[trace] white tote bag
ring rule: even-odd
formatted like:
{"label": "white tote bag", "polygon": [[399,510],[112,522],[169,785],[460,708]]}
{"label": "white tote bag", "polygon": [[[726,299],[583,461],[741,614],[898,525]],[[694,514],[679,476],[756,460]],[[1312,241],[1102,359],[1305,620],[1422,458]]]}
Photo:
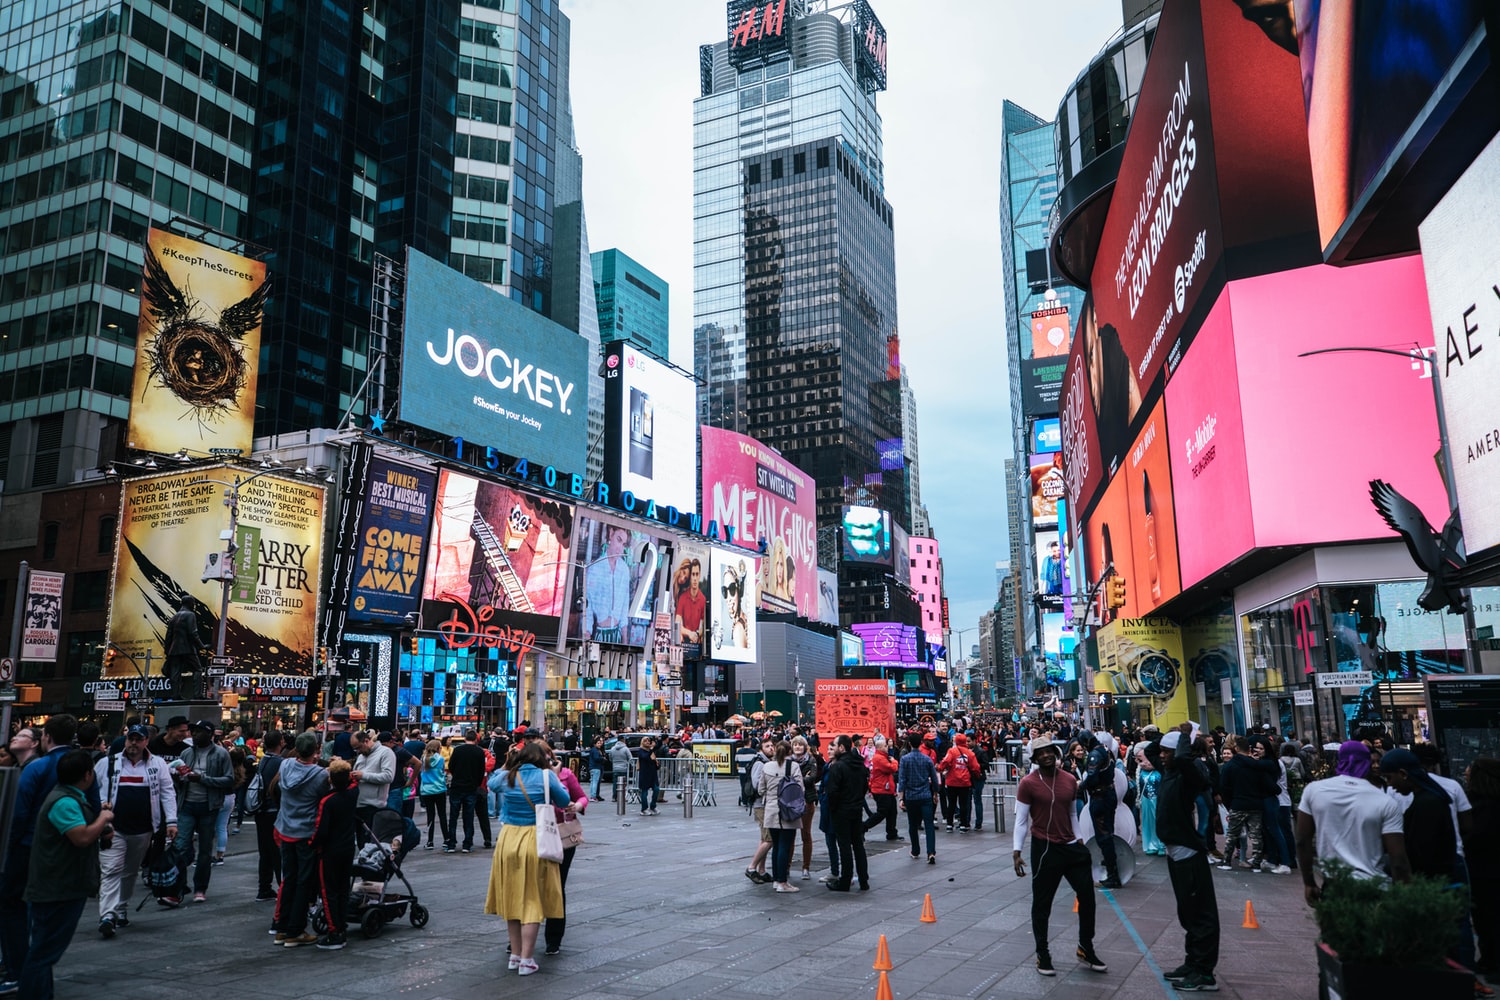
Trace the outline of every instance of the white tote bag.
{"label": "white tote bag", "polygon": [[561,863],[564,856],[564,847],[557,823],[555,810],[550,801],[550,774],[542,771],[544,780],[544,803],[535,806],[536,847],[538,856],[541,860]]}

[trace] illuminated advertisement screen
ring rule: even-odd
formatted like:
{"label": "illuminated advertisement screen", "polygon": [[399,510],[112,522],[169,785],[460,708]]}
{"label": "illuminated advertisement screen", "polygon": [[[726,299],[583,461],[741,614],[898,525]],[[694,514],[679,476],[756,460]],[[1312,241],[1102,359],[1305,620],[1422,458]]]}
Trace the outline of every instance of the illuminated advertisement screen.
{"label": "illuminated advertisement screen", "polygon": [[1131,528],[1131,562],[1134,570],[1127,587],[1134,589],[1139,613],[1148,614],[1180,592],[1175,515],[1172,497],[1169,448],[1164,404],[1159,402],[1147,419],[1119,475],[1125,477]]}
{"label": "illuminated advertisement screen", "polygon": [[891,438],[877,442],[877,452],[879,460],[879,466],[882,471],[901,471],[904,467],[904,447],[902,438]]}
{"label": "illuminated advertisement screen", "polygon": [[761,569],[759,604],[769,610],[793,611],[804,617],[814,618],[818,609],[816,485],[812,477],[754,438],[721,428],[701,427],[703,522],[717,525],[721,534],[732,530],[735,542],[757,550],[763,538],[767,546]]}
{"label": "illuminated advertisement screen", "polygon": [[888,511],[866,506],[848,506],[843,508],[842,522],[843,526],[842,552],[844,561],[874,564],[892,565],[893,551],[893,538],[890,515]]}
{"label": "illuminated advertisement screen", "polygon": [[453,633],[451,646],[472,645],[464,640],[482,631],[499,611],[508,614],[506,621],[545,636],[556,636],[558,621],[565,607],[564,586],[575,520],[573,506],[445,469],[439,473],[435,511],[427,553],[427,570],[423,588],[423,622],[456,622],[445,631]]}
{"label": "illuminated advertisement screen", "polygon": [[516,302],[414,250],[408,249],[400,396],[400,420],[564,470],[581,470],[585,464],[587,441],[588,343],[581,337]]}
{"label": "illuminated advertisement screen", "polygon": [[756,621],[759,571],[756,557],[746,551],[714,547],[711,556],[711,641],[706,657],[715,661],[752,663],[756,661],[757,653]]}
{"label": "illuminated advertisement screen", "polygon": [[1053,417],[1060,413],[1060,397],[1067,361],[1065,357],[1029,358],[1021,360],[1021,373],[1023,412],[1028,417]]}
{"label": "illuminated advertisement screen", "polygon": [[828,624],[839,625],[839,615],[838,576],[836,572],[819,568],[817,572],[818,586],[817,615],[816,620]]}
{"label": "illuminated advertisement screen", "polygon": [[605,345],[605,479],[620,490],[683,511],[692,511],[697,503],[696,420],[696,385],[691,377],[639,351],[628,342],[620,341]]}
{"label": "illuminated advertisement screen", "polygon": [[1057,452],[1061,450],[1061,428],[1060,421],[1055,418],[1044,418],[1033,421],[1030,443],[1030,452],[1037,453]]}
{"label": "illuminated advertisement screen", "polygon": [[709,617],[709,594],[711,587],[710,547],[688,539],[684,535],[673,538],[673,556],[674,560],[670,593],[676,637],[673,641],[682,645],[684,658],[695,659],[702,655],[705,639],[711,623]]}
{"label": "illuminated advertisement screen", "polygon": [[1036,569],[1036,593],[1039,604],[1045,609],[1058,612],[1063,610],[1064,597],[1071,593],[1070,569],[1063,541],[1057,529],[1037,531],[1035,535]]}
{"label": "illuminated advertisement screen", "polygon": [[1103,577],[1107,568],[1113,564],[1115,574],[1127,577],[1127,603],[1119,610],[1102,615],[1106,622],[1116,615],[1133,616],[1137,586],[1130,578],[1133,571],[1129,509],[1126,480],[1117,476],[1103,494],[1095,508],[1084,523],[1082,532],[1087,580],[1079,582],[1075,589],[1086,592]]}
{"label": "illuminated advertisement screen", "polygon": [[421,596],[421,582],[426,560],[426,542],[434,511],[436,477],[429,471],[416,469],[376,457],[370,460],[367,489],[359,524],[352,594],[348,615],[350,621],[401,623],[407,614],[418,612]]}
{"label": "illuminated advertisement screen", "polygon": [[574,542],[575,567],[567,633],[570,638],[644,648],[651,636],[663,563],[667,556],[656,536],[618,523],[584,515],[579,517]]}
{"label": "illuminated advertisement screen", "polygon": [[131,449],[168,453],[185,447],[195,453],[223,447],[247,455],[251,450],[264,305],[270,292],[265,264],[174,233],[153,228],[148,231],[127,437]]}
{"label": "illuminated advertisement screen", "polygon": [[223,591],[222,578],[206,580],[205,555],[225,551],[219,534],[230,527],[223,483],[241,481],[225,648],[239,672],[266,675],[307,675],[314,669],[325,493],[323,487],[274,475],[250,477],[243,470],[223,465],[136,479],[123,483],[108,639],[125,655],[111,659],[105,677],[138,677],[137,668],[159,677],[164,660],[162,638],[183,599],[197,618],[201,646],[214,648]]}
{"label": "illuminated advertisement screen", "polygon": [[914,667],[931,666],[923,660],[918,628],[912,626],[888,622],[856,623],[851,626],[852,631],[863,641],[865,665],[887,667]]}
{"label": "illuminated advertisement screen", "polygon": [[1032,523],[1035,528],[1055,527],[1057,523],[1057,504],[1063,499],[1065,482],[1060,452],[1033,454],[1029,457]]}
{"label": "illuminated advertisement screen", "polygon": [[1064,306],[1058,305],[1031,312],[1032,358],[1066,357],[1070,346],[1070,321],[1068,309]]}
{"label": "illuminated advertisement screen", "polygon": [[863,664],[864,652],[864,642],[858,635],[842,630],[839,635],[840,641],[840,663],[844,666],[857,666]]}

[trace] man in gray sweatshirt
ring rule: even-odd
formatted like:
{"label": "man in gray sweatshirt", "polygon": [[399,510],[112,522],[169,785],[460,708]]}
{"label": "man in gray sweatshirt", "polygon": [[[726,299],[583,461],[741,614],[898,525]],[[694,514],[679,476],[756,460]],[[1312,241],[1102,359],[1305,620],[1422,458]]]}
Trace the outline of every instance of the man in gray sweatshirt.
{"label": "man in gray sweatshirt", "polygon": [[[351,778],[358,786],[357,816],[364,827],[369,827],[376,810],[387,807],[391,784],[396,774],[396,756],[393,750],[376,739],[376,734],[367,729],[354,734],[351,743],[358,755]],[[358,833],[359,844],[363,845],[366,840],[362,827]]]}
{"label": "man in gray sweatshirt", "polygon": [[296,758],[283,761],[273,780],[280,792],[280,805],[274,828],[275,838],[282,852],[282,881],[277,897],[273,926],[277,932],[274,941],[277,946],[296,947],[317,942],[317,935],[307,932],[308,908],[312,900],[317,859],[311,840],[316,823],[318,804],[329,788],[327,773],[320,759],[321,742],[316,731],[299,734],[295,742]]}

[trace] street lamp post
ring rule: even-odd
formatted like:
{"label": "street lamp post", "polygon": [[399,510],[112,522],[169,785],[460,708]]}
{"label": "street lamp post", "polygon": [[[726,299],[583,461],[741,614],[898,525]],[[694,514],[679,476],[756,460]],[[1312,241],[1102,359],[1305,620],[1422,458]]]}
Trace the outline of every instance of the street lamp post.
{"label": "street lamp post", "polygon": [[[947,648],[949,671],[949,709],[950,715],[956,708],[956,696],[957,666],[953,653],[954,646],[950,638],[950,643]],[[961,652],[962,638],[967,632],[978,630],[978,626],[970,626],[959,630],[949,630],[949,636],[953,635],[955,631],[959,638],[959,647]],[[966,683],[968,675],[966,671]]]}

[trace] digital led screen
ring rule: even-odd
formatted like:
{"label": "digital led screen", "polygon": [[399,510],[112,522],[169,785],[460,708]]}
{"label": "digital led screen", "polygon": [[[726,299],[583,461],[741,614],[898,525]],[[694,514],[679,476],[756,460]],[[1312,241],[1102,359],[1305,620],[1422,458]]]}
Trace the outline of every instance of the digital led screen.
{"label": "digital led screen", "polygon": [[1067,306],[1055,305],[1031,312],[1032,358],[1041,358],[1066,356],[1070,346],[1070,320]]}
{"label": "digital led screen", "polygon": [[656,608],[661,570],[667,555],[656,535],[590,516],[581,516],[574,537],[575,568],[569,614],[568,635],[573,638],[644,648],[651,636],[652,623]]}
{"label": "digital led screen", "polygon": [[588,344],[583,338],[528,308],[414,250],[408,248],[400,397],[400,420],[564,470],[584,469],[587,444]]}
{"label": "digital led screen", "polygon": [[685,511],[693,511],[697,503],[696,418],[696,386],[691,376],[653,358],[623,340],[605,345],[605,479],[622,491]]}
{"label": "digital led screen", "polygon": [[844,560],[853,562],[891,565],[893,556],[893,537],[889,511],[866,506],[845,506],[842,515],[843,531],[842,548]]}
{"label": "digital led screen", "polygon": [[864,643],[864,665],[887,667],[906,667],[929,666],[922,657],[919,630],[915,627],[898,623],[881,622],[877,623],[855,623],[849,627]]}
{"label": "digital led screen", "polygon": [[715,661],[752,663],[757,659],[757,617],[759,568],[757,558],[746,551],[714,547],[711,556],[712,577],[710,586],[711,626],[711,641],[706,657]]}
{"label": "digital led screen", "polygon": [[864,652],[864,642],[858,635],[845,631],[840,631],[840,663],[844,666],[857,666],[863,664]]}
{"label": "digital led screen", "polygon": [[1061,454],[1057,452],[1038,454],[1032,454],[1029,459],[1030,479],[1030,496],[1033,528],[1055,527],[1057,523],[1057,505],[1064,497],[1065,484]]}
{"label": "digital led screen", "polygon": [[1037,453],[1057,452],[1061,450],[1061,430],[1060,421],[1055,418],[1043,418],[1033,421],[1030,443],[1030,452]]}

